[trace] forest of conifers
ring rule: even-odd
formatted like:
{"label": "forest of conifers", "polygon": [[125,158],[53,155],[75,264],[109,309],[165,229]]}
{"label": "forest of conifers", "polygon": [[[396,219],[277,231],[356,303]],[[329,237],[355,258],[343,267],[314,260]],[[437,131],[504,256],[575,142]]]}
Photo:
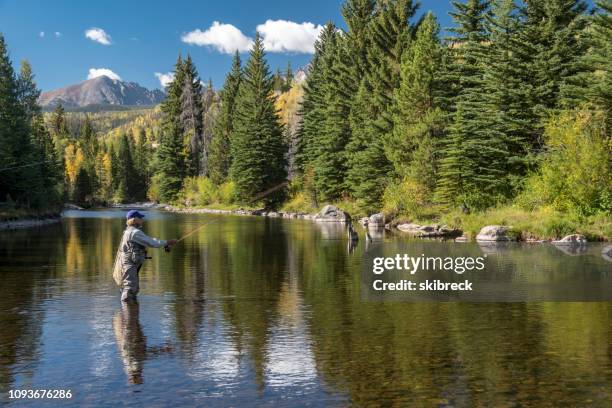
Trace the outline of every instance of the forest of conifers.
{"label": "forest of conifers", "polygon": [[[358,215],[378,212],[415,219],[438,219],[452,213],[477,213],[505,207],[524,212],[553,214],[550,228],[559,234],[558,218],[569,217],[575,225],[594,219],[608,227],[601,235],[610,237],[612,201],[612,142],[610,137],[612,0],[598,0],[593,10],[582,0],[480,0],[452,1],[454,26],[442,29],[433,13],[419,13],[417,2],[409,0],[347,0],[342,4],[343,27],[328,23],[320,33],[305,81],[294,81],[290,66],[284,73],[270,71],[261,39],[257,36],[246,62],[236,53],[222,88],[217,93],[210,82],[204,85],[189,55],[176,61],[173,82],[166,88],[167,98],[157,109],[89,114],[65,112],[61,106],[45,115],[37,104],[39,94],[30,65],[23,61],[20,72],[15,74],[4,39],[0,36],[0,168],[0,201],[13,207],[43,209],[69,201],[90,205],[150,199],[161,202],[206,206],[257,206],[309,212],[327,203],[339,203]],[[289,185],[258,202],[250,203],[259,193],[289,180]]]}

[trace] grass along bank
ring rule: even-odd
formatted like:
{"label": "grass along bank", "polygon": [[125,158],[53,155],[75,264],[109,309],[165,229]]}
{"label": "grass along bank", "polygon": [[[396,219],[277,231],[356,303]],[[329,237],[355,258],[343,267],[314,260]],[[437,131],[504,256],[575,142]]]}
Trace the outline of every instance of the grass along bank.
{"label": "grass along bank", "polygon": [[[522,240],[556,240],[573,233],[584,234],[589,241],[610,241],[612,237],[612,216],[601,211],[592,215],[580,215],[574,212],[565,212],[556,210],[549,206],[528,210],[515,205],[500,206],[482,211],[475,211],[467,214],[459,210],[445,213],[440,207],[425,205],[411,211],[394,212],[389,204],[381,210],[385,215],[387,222],[395,225],[405,222],[410,222],[423,225],[440,224],[462,230],[467,237],[474,239],[482,227],[489,225],[500,225],[511,226],[514,233]],[[191,178],[185,185],[178,201],[172,207],[180,210],[201,209],[234,212],[241,210],[257,210],[262,208],[262,203],[256,202],[249,205],[242,205],[237,201],[234,183],[228,182],[217,186],[206,178]],[[292,183],[289,188],[289,198],[279,211],[283,213],[313,214],[319,211],[326,203],[314,204],[300,184]],[[342,200],[330,203],[349,213],[354,220],[370,215],[356,200]]]}

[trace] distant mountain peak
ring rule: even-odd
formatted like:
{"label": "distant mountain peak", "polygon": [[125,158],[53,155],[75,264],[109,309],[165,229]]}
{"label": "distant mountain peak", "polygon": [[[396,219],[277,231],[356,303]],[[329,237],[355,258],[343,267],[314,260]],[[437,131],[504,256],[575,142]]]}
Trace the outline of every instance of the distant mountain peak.
{"label": "distant mountain peak", "polygon": [[144,106],[157,105],[165,99],[165,93],[157,89],[150,90],[141,86],[135,82],[128,82],[110,78],[103,75],[85,81],[81,83],[42,93],[39,99],[40,105],[44,108],[52,108],[61,103],[65,108],[82,108],[91,105],[102,106],[106,105],[121,106]]}

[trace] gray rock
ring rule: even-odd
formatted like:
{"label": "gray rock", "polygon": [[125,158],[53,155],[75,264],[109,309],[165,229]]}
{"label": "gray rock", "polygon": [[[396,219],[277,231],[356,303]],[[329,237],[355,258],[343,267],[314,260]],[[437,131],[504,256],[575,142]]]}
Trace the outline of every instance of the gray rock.
{"label": "gray rock", "polygon": [[350,222],[351,219],[349,214],[334,206],[330,205],[326,205],[314,218],[315,221],[320,222],[338,222],[343,223]]}
{"label": "gray rock", "polygon": [[602,256],[606,261],[611,262],[612,262],[612,245],[606,245],[602,250]]}
{"label": "gray rock", "polygon": [[404,223],[397,225],[397,229],[403,232],[407,233],[416,237],[425,238],[429,238],[450,237],[454,236],[461,235],[462,231],[455,229],[450,228],[446,226],[436,225],[422,225],[411,223]]}
{"label": "gray rock", "polygon": [[518,238],[509,236],[508,234],[512,227],[506,226],[502,226],[492,225],[483,227],[479,233],[476,238],[477,241],[486,242],[493,242],[516,241]]}
{"label": "gray rock", "polygon": [[566,236],[560,240],[554,241],[553,242],[554,244],[569,245],[583,244],[587,243],[587,240],[585,236],[580,234],[572,234]]}
{"label": "gray rock", "polygon": [[360,218],[358,222],[360,222],[358,223],[364,227],[366,227],[367,226],[369,222],[369,218],[367,217],[362,217],[364,218]]}
{"label": "gray rock", "polygon": [[85,209],[75,204],[71,203],[65,203],[64,205],[64,209],[71,210],[82,210]]}
{"label": "gray rock", "polygon": [[384,227],[385,223],[385,219],[384,214],[380,213],[378,213],[370,216],[368,221],[368,225],[369,227],[380,228]]}
{"label": "gray rock", "polygon": [[267,216],[270,217],[277,217],[280,215],[276,212],[270,211],[272,212],[268,212]]}

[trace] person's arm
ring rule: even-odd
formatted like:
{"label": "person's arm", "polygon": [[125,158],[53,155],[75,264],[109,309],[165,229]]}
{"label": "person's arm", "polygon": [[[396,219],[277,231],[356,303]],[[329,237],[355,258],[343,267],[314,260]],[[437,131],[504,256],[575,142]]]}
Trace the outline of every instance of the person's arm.
{"label": "person's arm", "polygon": [[143,231],[139,230],[139,231],[135,232],[132,237],[132,241],[144,246],[149,247],[157,248],[164,247],[168,245],[168,241],[155,238],[147,236]]}

